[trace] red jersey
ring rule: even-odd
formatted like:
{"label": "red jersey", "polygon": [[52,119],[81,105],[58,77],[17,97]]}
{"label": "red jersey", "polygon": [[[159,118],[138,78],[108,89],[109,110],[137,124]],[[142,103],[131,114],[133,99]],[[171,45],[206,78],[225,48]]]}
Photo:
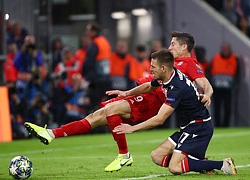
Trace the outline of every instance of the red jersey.
{"label": "red jersey", "polygon": [[17,79],[17,70],[14,66],[14,59],[15,55],[10,53],[8,53],[6,57],[6,60],[3,65],[3,69],[5,77],[5,82],[12,81],[16,81]]}
{"label": "red jersey", "polygon": [[[139,122],[144,121],[156,115],[158,112],[163,103],[165,102],[166,98],[161,88],[162,87],[160,87],[155,90],[150,92],[138,95],[129,96],[124,98],[129,104],[131,109],[131,118],[129,119],[123,119],[123,122],[129,123],[132,122]],[[137,84],[138,85],[142,84],[146,82],[151,82],[151,80],[155,77],[151,74],[150,76],[138,79]],[[112,102],[121,100],[122,98],[118,96],[107,101],[101,103],[101,107],[105,106],[107,104]]]}
{"label": "red jersey", "polygon": [[193,81],[198,78],[205,77],[204,73],[197,61],[196,58],[192,57],[182,57],[180,58],[175,58],[174,62],[174,66],[187,76],[191,81]]}
{"label": "red jersey", "polygon": [[75,59],[79,60],[81,63],[82,64],[83,64],[86,57],[87,51],[84,49],[79,49],[75,52],[74,57],[75,55]]}
{"label": "red jersey", "polygon": [[82,67],[84,63],[86,57],[87,51],[84,49],[79,49],[75,52],[74,56],[76,61],[78,61],[80,69],[79,70],[80,75],[82,71]]}
{"label": "red jersey", "polygon": [[72,86],[73,84],[73,75],[75,74],[79,74],[81,73],[81,69],[80,62],[73,57],[70,58],[70,59],[65,62],[67,63],[62,62],[58,63],[54,71],[55,74],[59,75],[66,71],[67,75],[67,77],[62,82],[61,80],[60,86],[63,87],[66,85]]}

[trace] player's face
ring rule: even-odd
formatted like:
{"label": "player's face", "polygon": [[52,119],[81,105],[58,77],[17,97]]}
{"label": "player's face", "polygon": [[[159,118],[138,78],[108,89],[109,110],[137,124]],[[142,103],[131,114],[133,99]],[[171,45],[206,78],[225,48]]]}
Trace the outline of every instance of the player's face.
{"label": "player's face", "polygon": [[183,52],[183,46],[179,44],[179,43],[176,39],[176,37],[173,37],[172,39],[169,47],[168,50],[173,54],[174,58],[176,58],[180,56],[181,56],[181,55]]}
{"label": "player's face", "polygon": [[151,59],[151,68],[150,69],[152,73],[157,80],[162,80],[162,69],[160,65],[158,64],[156,59]]}

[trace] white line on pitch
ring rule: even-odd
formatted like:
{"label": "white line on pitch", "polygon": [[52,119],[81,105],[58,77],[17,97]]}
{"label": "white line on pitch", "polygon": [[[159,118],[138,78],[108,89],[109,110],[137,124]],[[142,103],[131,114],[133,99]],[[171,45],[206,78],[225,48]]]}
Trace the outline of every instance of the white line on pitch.
{"label": "white line on pitch", "polygon": [[[134,177],[123,179],[120,180],[137,180],[150,179],[154,178],[167,176],[171,174],[153,174],[151,175],[139,177]],[[242,168],[250,167],[250,164],[246,164],[248,165],[240,165],[236,166],[237,169]]]}

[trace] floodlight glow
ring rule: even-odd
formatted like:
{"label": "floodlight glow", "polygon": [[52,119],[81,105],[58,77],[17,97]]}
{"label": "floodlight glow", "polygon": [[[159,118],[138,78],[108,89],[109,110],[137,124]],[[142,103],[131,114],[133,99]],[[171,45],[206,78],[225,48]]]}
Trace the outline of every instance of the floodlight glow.
{"label": "floodlight glow", "polygon": [[126,13],[122,11],[116,11],[118,12],[113,12],[111,15],[112,18],[115,19],[122,19],[126,18]]}
{"label": "floodlight glow", "polygon": [[146,9],[142,8],[137,8],[139,9],[134,9],[132,10],[132,14],[135,16],[144,16],[148,14],[148,11]]}
{"label": "floodlight glow", "polygon": [[5,14],[5,18],[4,16],[5,20],[7,20],[9,19],[9,14]]}

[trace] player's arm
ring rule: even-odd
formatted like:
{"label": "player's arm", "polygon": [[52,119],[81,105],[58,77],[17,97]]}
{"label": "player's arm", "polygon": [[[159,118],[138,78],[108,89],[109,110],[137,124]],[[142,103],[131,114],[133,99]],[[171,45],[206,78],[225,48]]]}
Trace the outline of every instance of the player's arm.
{"label": "player's arm", "polygon": [[163,104],[160,109],[158,113],[158,114],[151,118],[143,122],[136,125],[132,126],[128,124],[122,124],[114,128],[113,132],[118,133],[116,134],[132,133],[136,131],[150,129],[163,124],[168,117],[173,113],[174,109],[174,108],[168,105],[164,104]]}
{"label": "player's arm", "polygon": [[135,95],[144,93],[152,91],[156,89],[157,89],[158,86],[155,86],[157,87],[151,85],[151,82],[147,82],[147,83],[142,84],[132,89],[126,91],[126,96]]}
{"label": "player's arm", "polygon": [[202,77],[200,78],[196,78],[195,81],[199,86],[203,89],[204,93],[201,98],[202,98],[201,101],[201,102],[205,104],[205,106],[209,106],[211,103],[211,97],[213,93],[213,89],[211,85],[206,77]]}
{"label": "player's arm", "polygon": [[153,90],[157,89],[158,85],[157,87],[153,86],[152,86],[150,82],[146,82],[148,83],[145,83],[135,87],[135,88],[125,91],[116,90],[106,91],[106,94],[109,95],[116,95],[124,97],[132,95],[135,95],[144,93],[149,92]]}
{"label": "player's arm", "polygon": [[189,67],[183,70],[184,74],[191,78],[189,79],[194,79],[195,83],[196,83],[203,89],[204,93],[205,94],[201,94],[201,101],[205,106],[209,106],[211,103],[211,97],[213,93],[213,89],[207,78],[206,78],[204,74],[195,61],[188,61],[188,65],[185,67]]}

